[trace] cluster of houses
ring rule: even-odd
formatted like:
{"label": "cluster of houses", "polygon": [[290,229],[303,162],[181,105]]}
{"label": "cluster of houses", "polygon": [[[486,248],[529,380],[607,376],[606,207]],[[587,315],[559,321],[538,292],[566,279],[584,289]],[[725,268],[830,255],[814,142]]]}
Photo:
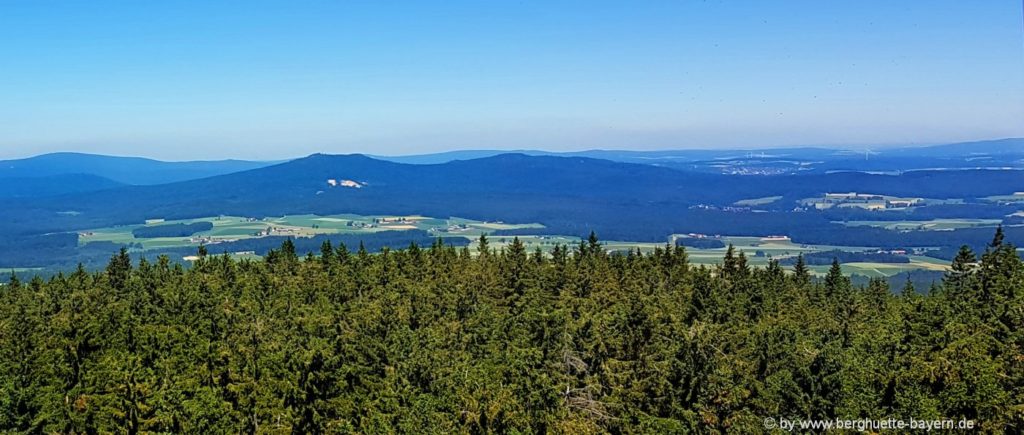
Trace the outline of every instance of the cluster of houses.
{"label": "cluster of houses", "polygon": [[470,228],[468,225],[464,224],[452,224],[447,227],[446,231],[451,233],[456,232],[460,232],[469,230]]}
{"label": "cluster of houses", "polygon": [[719,206],[708,204],[699,204],[688,207],[691,209],[721,211],[736,213],[747,212],[753,211],[751,207],[741,206]]}
{"label": "cluster of houses", "polygon": [[[231,253],[231,255],[236,256],[243,256],[256,255],[255,251],[240,251]],[[199,260],[201,258],[197,255],[191,255],[182,257],[184,261],[194,262]]]}
{"label": "cluster of houses", "polygon": [[382,217],[378,218],[373,218],[373,222],[379,224],[383,224],[397,223],[401,224],[408,223],[412,222],[405,217]]}
{"label": "cluster of houses", "polygon": [[709,235],[698,233],[689,233],[688,232],[687,237],[691,238],[700,239],[705,239],[709,238],[720,239],[722,235],[715,234],[717,235]]}
{"label": "cluster of houses", "polygon": [[873,194],[868,194],[853,192],[847,193],[826,193],[823,199],[816,200],[813,204],[816,209],[826,209],[838,206],[851,206],[858,207],[870,210],[880,210],[898,208],[906,208],[919,205],[923,202],[923,198],[896,198]]}
{"label": "cluster of houses", "polygon": [[253,234],[253,235],[258,237],[273,236],[277,236],[298,235],[299,232],[298,229],[289,227],[277,227],[269,226],[264,230],[262,230]]}
{"label": "cluster of houses", "polygon": [[357,221],[348,221],[345,225],[349,227],[362,228],[375,228],[379,225],[376,224]]}
{"label": "cluster of houses", "polygon": [[197,244],[208,245],[212,245],[222,243],[228,243],[240,240],[236,238],[214,238],[210,236],[194,236],[189,239],[190,243]]}
{"label": "cluster of houses", "polygon": [[341,187],[354,188],[359,189],[366,185],[366,183],[361,183],[353,180],[341,179],[328,179],[327,184],[331,187]]}

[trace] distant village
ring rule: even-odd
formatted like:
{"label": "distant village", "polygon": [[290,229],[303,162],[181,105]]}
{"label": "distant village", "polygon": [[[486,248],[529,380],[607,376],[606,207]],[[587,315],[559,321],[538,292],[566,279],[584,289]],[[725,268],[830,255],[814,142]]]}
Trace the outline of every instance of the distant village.
{"label": "distant village", "polygon": [[848,193],[826,193],[824,198],[817,198],[811,202],[816,209],[826,209],[834,207],[857,207],[872,210],[899,209],[917,206],[923,204],[924,198],[898,198],[881,195],[850,192]]}
{"label": "distant village", "polygon": [[366,183],[363,183],[352,180],[344,179],[328,179],[327,182],[328,186],[333,187],[343,187],[360,189],[366,185]]}

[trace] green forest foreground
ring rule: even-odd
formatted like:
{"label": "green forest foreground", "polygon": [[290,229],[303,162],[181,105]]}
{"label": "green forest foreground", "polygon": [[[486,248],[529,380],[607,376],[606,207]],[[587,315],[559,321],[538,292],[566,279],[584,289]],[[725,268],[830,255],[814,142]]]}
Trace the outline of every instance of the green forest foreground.
{"label": "green forest foreground", "polygon": [[493,251],[483,239],[479,254],[440,245],[370,254],[324,245],[321,256],[298,257],[290,241],[260,261],[204,255],[188,270],[165,259],[135,265],[123,251],[100,273],[84,271],[0,287],[0,427],[6,431],[78,433],[346,433],[662,433],[765,432],[765,418],[972,419],[985,432],[1024,431],[1024,265],[999,232],[985,253],[961,252],[944,282],[929,289],[891,291],[882,280],[854,288],[836,266],[824,280],[812,280],[802,263],[787,273],[775,261],[766,268],[751,269],[742,255],[727,254],[721,267],[691,267],[683,248],[665,248],[648,255],[609,255],[595,240],[548,255],[526,252],[521,242]]}

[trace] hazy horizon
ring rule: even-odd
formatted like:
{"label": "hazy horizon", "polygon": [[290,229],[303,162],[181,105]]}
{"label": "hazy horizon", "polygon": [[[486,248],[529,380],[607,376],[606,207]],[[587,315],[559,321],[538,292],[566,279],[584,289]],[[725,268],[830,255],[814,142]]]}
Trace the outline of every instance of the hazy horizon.
{"label": "hazy horizon", "polygon": [[857,152],[904,148],[925,147],[950,144],[1024,139],[1024,137],[1006,137],[957,141],[950,141],[929,143],[887,144],[814,145],[790,145],[751,147],[688,147],[655,149],[587,148],[564,150],[556,150],[536,148],[465,148],[397,154],[367,152],[355,150],[335,152],[321,150],[293,155],[269,156],[265,158],[246,158],[235,156],[229,156],[209,158],[162,158],[141,153],[136,154],[92,152],[77,150],[58,150],[32,154],[7,156],[0,149],[0,160],[18,160],[53,154],[80,154],[130,158],[138,158],[170,162],[237,160],[242,161],[286,161],[318,154],[338,155],[359,154],[374,157],[401,157],[468,152],[538,152],[567,153],[601,151],[651,152],[668,151],[746,151],[763,149],[802,148],[811,149],[815,148]]}
{"label": "hazy horizon", "polygon": [[696,3],[671,2],[560,4],[541,3],[403,2],[388,5],[322,2],[293,5],[238,5],[183,1],[173,4],[97,3],[7,3],[0,8],[0,51],[5,60],[0,75],[0,158],[7,159],[60,151],[139,156],[168,160],[252,159],[273,160],[318,152],[410,155],[463,149],[626,150],[753,148],[807,146],[844,148],[937,144],[1024,135],[1024,36],[1020,1],[969,3],[950,1],[902,4],[879,1],[839,4],[802,1],[777,4],[713,1]]}

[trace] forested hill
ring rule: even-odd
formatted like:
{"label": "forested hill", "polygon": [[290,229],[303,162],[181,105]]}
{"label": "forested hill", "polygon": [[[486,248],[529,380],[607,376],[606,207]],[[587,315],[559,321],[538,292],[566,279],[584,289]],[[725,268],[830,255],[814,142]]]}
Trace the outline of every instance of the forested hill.
{"label": "forested hill", "polygon": [[[650,229],[644,239],[663,240],[668,233],[687,229],[681,218],[696,204],[729,205],[743,199],[785,194],[778,211],[791,210],[796,199],[838,191],[855,191],[936,198],[959,198],[1011,193],[1024,183],[1024,171],[920,171],[897,176],[844,173],[797,176],[739,176],[680,171],[652,166],[593,159],[508,154],[493,157],[434,165],[397,164],[357,155],[336,156],[316,155],[273,166],[203,179],[155,186],[136,186],[51,199],[24,200],[0,211],[0,217],[12,224],[4,230],[22,233],[44,233],[137,223],[150,218],[189,218],[222,214],[254,216],[312,213],[406,214],[554,224],[565,221],[611,234],[628,227]],[[329,181],[355,183],[351,186],[329,185]],[[77,215],[57,215],[64,210],[77,211]]]}
{"label": "forested hill", "polygon": [[595,150],[560,152],[536,150],[505,151],[493,150],[465,150],[406,156],[383,156],[378,158],[401,163],[430,164],[482,158],[511,152],[537,156],[583,157],[717,173],[729,172],[737,168],[729,163],[738,163],[742,166],[776,170],[785,173],[827,172],[834,170],[865,171],[905,171],[940,168],[1008,167],[1021,169],[1024,156],[1024,137],[926,146],[900,147],[884,147],[843,149],[810,147],[743,149],[689,149],[650,151]]}
{"label": "forested hill", "polygon": [[0,199],[19,198],[33,198],[66,195],[123,187],[124,184],[109,179],[94,175],[82,174],[67,174],[61,175],[34,177],[10,177],[6,178],[0,177]]}
{"label": "forested hill", "polygon": [[0,289],[0,430],[30,433],[393,433],[763,433],[765,419],[969,419],[988,433],[1017,433],[1024,425],[1024,264],[998,233],[978,262],[970,251],[961,252],[943,284],[919,293],[907,287],[894,294],[882,280],[854,288],[835,265],[823,282],[812,282],[801,263],[790,274],[773,261],[767,268],[751,269],[742,255],[727,254],[719,268],[692,267],[682,247],[655,251],[652,255],[609,255],[596,239],[570,249],[558,248],[551,257],[526,252],[520,242],[496,252],[483,240],[478,254],[438,244],[373,255],[324,244],[321,256],[299,257],[289,241],[259,261],[204,256],[187,270],[164,259],[134,265],[126,253],[113,257],[105,271],[90,273],[83,269],[48,280],[12,281]]}
{"label": "forested hill", "polygon": [[64,152],[47,154],[23,159],[0,160],[0,178],[29,177],[51,177],[72,174],[86,174],[111,179],[123,184],[149,185],[162,184],[225,174],[267,166],[272,163],[236,160],[168,162],[136,157],[123,157],[78,153]]}

